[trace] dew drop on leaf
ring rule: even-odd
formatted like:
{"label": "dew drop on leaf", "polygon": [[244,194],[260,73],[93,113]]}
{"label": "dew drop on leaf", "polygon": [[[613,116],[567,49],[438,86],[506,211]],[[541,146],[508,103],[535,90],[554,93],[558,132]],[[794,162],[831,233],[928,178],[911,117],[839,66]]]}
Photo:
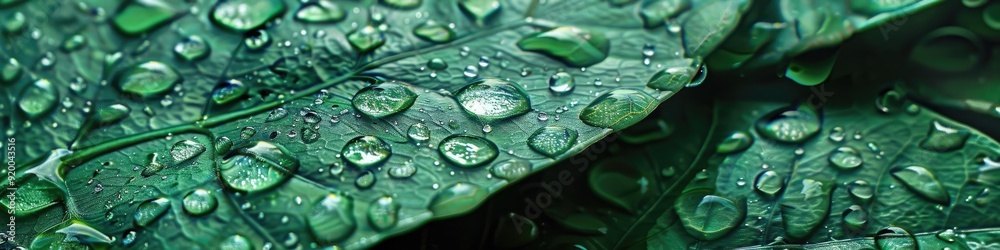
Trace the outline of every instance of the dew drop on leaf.
{"label": "dew drop on leaf", "polygon": [[247,48],[252,51],[258,51],[262,50],[267,47],[271,44],[271,36],[267,31],[263,30],[253,30],[248,32],[247,32],[244,39],[244,43]]}
{"label": "dew drop on leaf", "polygon": [[876,246],[878,250],[914,250],[918,249],[918,244],[912,234],[901,228],[892,226],[876,231],[874,238]]}
{"label": "dew drop on leaf", "polygon": [[674,208],[686,231],[693,237],[704,240],[712,240],[717,239],[727,234],[734,229],[743,220],[744,214],[743,209],[730,199],[713,195],[707,195],[704,190],[697,189],[683,193],[674,204]]}
{"label": "dew drop on leaf", "polygon": [[139,205],[134,213],[134,220],[136,225],[140,227],[145,227],[152,223],[166,212],[170,207],[170,201],[163,197],[155,199],[146,201]]}
{"label": "dew drop on leaf", "polygon": [[522,50],[539,52],[555,58],[562,61],[572,67],[587,67],[598,63],[604,60],[608,55],[610,47],[610,41],[605,37],[603,33],[582,28],[569,26],[559,27],[543,32],[528,36],[520,40],[517,44]]}
{"label": "dew drop on leaf", "polygon": [[221,250],[250,250],[254,249],[253,243],[247,238],[241,235],[233,235],[220,241],[218,248]]}
{"label": "dew drop on leaf", "polygon": [[651,112],[657,103],[655,98],[644,92],[630,89],[615,89],[598,97],[582,110],[579,116],[581,120],[588,125],[604,128],[610,128],[616,130],[620,130],[635,124],[644,118]]}
{"label": "dew drop on leaf", "polygon": [[471,135],[452,135],[442,140],[439,145],[438,150],[444,159],[463,168],[472,168],[487,164],[494,160],[499,154],[499,149],[494,143],[485,138]]}
{"label": "dew drop on leaf", "polygon": [[240,134],[240,138],[244,140],[250,139],[252,137],[256,135],[256,129],[253,127],[247,126],[242,129]]}
{"label": "dew drop on leaf", "polygon": [[237,155],[221,162],[220,167],[221,180],[228,186],[236,190],[246,192],[253,192],[266,190],[284,182],[288,179],[298,170],[299,164],[299,160],[291,155],[288,151],[281,146],[267,142],[260,141],[250,147],[240,150]]}
{"label": "dew drop on leaf", "polygon": [[302,142],[306,144],[310,144],[315,142],[319,140],[320,134],[319,132],[312,128],[311,128],[304,127],[300,129],[301,138]]}
{"label": "dew drop on leaf", "polygon": [[952,127],[940,121],[933,121],[929,131],[924,139],[920,141],[919,146],[924,149],[937,152],[949,152],[962,148],[970,135],[970,132],[964,129]]}
{"label": "dew drop on leaf", "polygon": [[388,172],[389,176],[395,178],[408,178],[412,176],[417,172],[417,168],[412,161],[407,161],[400,165],[396,165],[389,167]]}
{"label": "dew drop on leaf", "polygon": [[368,221],[372,227],[379,231],[383,231],[394,227],[398,221],[398,212],[401,206],[394,198],[387,196],[383,196],[373,201],[369,206],[367,213]]}
{"label": "dew drop on leaf", "polygon": [[459,182],[443,188],[431,200],[428,209],[432,212],[436,218],[442,218],[454,216],[470,211],[482,202],[488,195],[488,191],[477,185],[469,183],[463,183]]}
{"label": "dew drop on leaf", "polygon": [[461,10],[475,20],[478,24],[482,25],[485,20],[500,10],[501,4],[499,0],[458,0],[458,3]]}
{"label": "dew drop on leaf", "polygon": [[18,108],[30,119],[37,119],[49,113],[57,105],[58,93],[51,82],[46,79],[39,79],[30,85],[24,88],[19,95],[17,103]]}
{"label": "dew drop on leaf", "polygon": [[370,25],[367,25],[347,34],[348,42],[356,49],[360,52],[365,53],[370,52],[383,45],[386,41],[385,34],[381,31]]}
{"label": "dew drop on leaf", "polygon": [[266,23],[278,17],[285,12],[286,6],[283,0],[228,0],[218,2],[211,10],[209,15],[211,20],[216,24],[220,26],[234,31],[243,32],[252,30],[261,27]]}
{"label": "dew drop on leaf", "polygon": [[845,147],[840,147],[830,153],[828,157],[829,162],[834,166],[838,168],[843,170],[847,170],[854,169],[860,167],[863,163],[862,157],[858,151],[853,148],[848,146],[843,146]]}
{"label": "dew drop on leaf", "polygon": [[763,172],[756,177],[754,185],[755,189],[760,192],[771,198],[776,197],[784,188],[784,177],[783,177],[775,171],[771,170]]}
{"label": "dew drop on leaf", "polygon": [[455,96],[463,110],[483,120],[488,121],[503,119],[527,113],[531,108],[530,96],[522,90],[516,83],[504,80],[492,78],[487,79],[480,79],[472,82],[458,91]]}
{"label": "dew drop on leaf", "polygon": [[574,77],[568,73],[564,72],[558,72],[550,77],[548,82],[549,84],[549,90],[554,94],[559,95],[563,95],[571,93],[575,87]]}
{"label": "dew drop on leaf", "polygon": [[187,61],[195,61],[207,57],[211,52],[211,46],[201,37],[196,35],[192,35],[184,38],[175,45],[173,49],[174,53],[179,57]]}
{"label": "dew drop on leaf", "polygon": [[163,25],[181,13],[173,8],[168,2],[159,0],[151,1],[130,1],[125,3],[111,21],[117,29],[128,35],[137,35],[148,31],[153,28]]}
{"label": "dew drop on leaf", "polygon": [[376,179],[376,178],[375,174],[371,171],[364,171],[356,178],[355,182],[355,186],[356,186],[360,189],[368,189],[375,185]]}
{"label": "dew drop on leaf", "polygon": [[386,5],[396,8],[405,9],[409,9],[417,7],[420,5],[422,0],[381,0],[380,2]]}
{"label": "dew drop on leaf", "polygon": [[394,82],[385,83],[364,87],[355,94],[352,99],[352,105],[360,112],[375,118],[380,118],[392,115],[406,110],[410,108],[416,100],[417,96],[408,86]]}
{"label": "dew drop on leaf", "polygon": [[192,191],[185,196],[182,200],[184,211],[191,215],[197,216],[206,214],[214,210],[217,206],[218,202],[216,198],[210,191],[203,189],[197,189]]}
{"label": "dew drop on leaf", "polygon": [[171,147],[170,152],[171,156],[176,163],[184,162],[196,157],[206,151],[207,148],[201,143],[189,140],[183,140],[177,142]]}
{"label": "dew drop on leaf", "polygon": [[447,62],[440,58],[432,58],[426,63],[426,67],[433,70],[443,70],[447,68],[448,66]]}
{"label": "dew drop on leaf", "polygon": [[524,160],[518,159],[510,159],[508,160],[501,161],[495,164],[490,168],[490,172],[492,175],[502,179],[511,181],[519,179],[524,176],[530,173],[532,169],[530,163]]}
{"label": "dew drop on leaf", "polygon": [[312,209],[307,218],[308,226],[314,237],[323,244],[327,244],[338,241],[348,236],[353,233],[356,227],[356,219],[353,213],[353,198],[344,194],[338,193],[332,193],[324,196],[313,205]]}
{"label": "dew drop on leaf", "polygon": [[748,133],[741,131],[736,131],[731,134],[722,141],[717,147],[716,152],[720,154],[728,154],[737,153],[745,150],[754,143],[753,136]]}
{"label": "dew drop on leaf", "polygon": [[425,124],[421,123],[415,123],[407,129],[407,135],[409,138],[411,140],[419,143],[424,142],[430,139],[431,132],[429,128]]}
{"label": "dew drop on leaf", "polygon": [[916,166],[909,166],[905,167],[896,168],[890,171],[892,176],[912,191],[923,197],[935,202],[946,205],[951,201],[948,193],[944,187],[934,175],[934,174],[924,167]]}
{"label": "dew drop on leaf", "polygon": [[221,83],[213,90],[211,98],[215,104],[221,105],[230,103],[237,100],[242,97],[248,92],[249,88],[240,81],[235,79],[230,79]]}
{"label": "dew drop on leaf", "polygon": [[869,218],[867,212],[864,211],[861,206],[856,205],[852,205],[843,212],[841,217],[843,225],[846,231],[854,234],[863,233],[868,223]]}
{"label": "dew drop on leaf", "polygon": [[763,137],[780,142],[791,143],[799,143],[804,141],[817,133],[821,127],[819,114],[809,106],[805,105],[800,105],[796,108],[789,107],[776,110],[760,118],[755,124],[756,129]]}
{"label": "dew drop on leaf", "polygon": [[296,12],[294,16],[296,20],[309,23],[330,23],[339,21],[345,19],[345,13],[335,2],[328,0],[321,0],[317,1],[304,3]]}
{"label": "dew drop on leaf", "polygon": [[175,69],[165,64],[155,61],[150,61],[144,63],[138,64],[118,73],[114,79],[115,83],[122,92],[139,96],[144,98],[162,94],[172,89],[174,85],[182,81],[181,76],[177,73]]}
{"label": "dew drop on leaf", "polygon": [[527,143],[530,148],[542,154],[550,157],[554,157],[564,153],[575,145],[579,133],[576,130],[559,126],[547,126],[534,131],[529,137]]}
{"label": "dew drop on leaf", "polygon": [[347,142],[341,151],[341,153],[347,161],[355,166],[363,168],[380,164],[388,160],[392,153],[390,145],[383,140],[377,137],[368,135],[370,136],[359,136],[352,139]]}
{"label": "dew drop on leaf", "polygon": [[437,43],[445,43],[450,41],[454,39],[455,35],[455,31],[448,26],[444,24],[438,23],[432,20],[427,21],[419,25],[413,29],[413,34],[419,38],[430,42]]}

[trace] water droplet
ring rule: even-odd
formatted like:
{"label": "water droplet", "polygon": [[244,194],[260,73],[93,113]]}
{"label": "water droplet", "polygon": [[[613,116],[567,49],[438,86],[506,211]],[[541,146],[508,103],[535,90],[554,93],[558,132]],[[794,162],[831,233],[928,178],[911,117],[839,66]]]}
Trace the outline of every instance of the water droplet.
{"label": "water droplet", "polygon": [[470,48],[466,46],[462,46],[459,51],[459,55],[462,57],[468,56],[470,52]]}
{"label": "water droplet", "polygon": [[463,76],[464,75],[467,77],[473,78],[478,76],[479,69],[476,66],[472,65],[468,65],[463,72]]}
{"label": "water droplet", "polygon": [[489,133],[493,131],[493,129],[491,125],[487,124],[485,124],[482,129],[483,132],[485,133]]}
{"label": "water droplet", "polygon": [[[644,23],[644,27],[649,28],[656,28],[664,25],[666,21],[674,18],[690,8],[691,8],[691,1],[656,1],[646,2],[644,1],[639,11],[639,15]],[[673,26],[668,28],[673,30]],[[680,31],[670,31],[675,33]],[[681,27],[675,25],[678,29]]]}
{"label": "water droplet", "polygon": [[360,112],[375,118],[380,118],[392,115],[406,110],[411,107],[417,98],[417,94],[412,91],[408,86],[392,82],[385,83],[364,87],[355,94],[352,100],[352,105]]}
{"label": "water droplet", "polygon": [[341,240],[352,234],[356,227],[356,220],[353,214],[353,198],[344,194],[336,193],[332,193],[323,197],[314,204],[307,218],[309,229],[321,244],[327,244]]}
{"label": "water droplet", "polygon": [[[421,0],[381,0],[380,2],[389,6],[396,8],[405,9],[409,9],[414,8],[420,5],[421,4]],[[420,18],[419,14],[417,17]]]}
{"label": "water droplet", "polygon": [[882,92],[876,100],[876,109],[883,113],[888,113],[902,109],[905,102],[905,97],[900,93],[891,89],[889,89]]}
{"label": "water droplet", "polygon": [[259,28],[273,19],[280,17],[286,10],[286,6],[283,0],[228,0],[218,2],[211,10],[209,15],[211,20],[216,24],[222,27],[235,31],[244,32]]}
{"label": "water droplet", "polygon": [[864,230],[868,223],[869,219],[867,212],[864,211],[861,206],[856,205],[852,205],[843,212],[841,219],[842,219],[844,228],[850,233],[855,234],[863,234]]}
{"label": "water droplet", "polygon": [[355,181],[355,185],[360,189],[366,189],[370,188],[374,185],[376,181],[376,177],[374,173],[371,171],[364,171],[357,177]]}
{"label": "water droplet", "polygon": [[874,238],[875,243],[878,250],[914,250],[918,249],[918,245],[914,236],[902,228],[892,226],[879,230],[876,234]]}
{"label": "water droplet", "polygon": [[253,30],[245,33],[244,45],[251,51],[258,51],[262,50],[267,47],[271,44],[271,39],[270,35],[267,31],[263,30]]}
{"label": "water droplet", "polygon": [[794,239],[803,239],[809,237],[826,219],[830,214],[831,195],[834,185],[828,182],[812,179],[804,179],[800,182],[796,182],[790,183],[789,192],[785,192],[779,204],[783,223],[786,229],[786,235]]}
{"label": "water droplet", "polygon": [[658,102],[655,98],[644,92],[631,89],[615,89],[599,96],[580,112],[579,118],[587,125],[618,130],[628,127],[640,121],[650,113]]}
{"label": "water droplet", "polygon": [[460,167],[467,168],[477,167],[488,163],[494,160],[499,155],[499,150],[494,143],[485,138],[469,135],[452,135],[442,140],[439,145],[438,149],[443,158]]}
{"label": "water droplet", "polygon": [[486,79],[480,79],[472,82],[458,91],[455,96],[462,108],[467,112],[483,120],[488,121],[503,119],[523,114],[529,111],[531,107],[530,98],[516,83],[499,79],[490,78]]}
{"label": "water droplet", "polygon": [[799,143],[804,141],[814,135],[819,131],[821,127],[819,114],[807,105],[799,105],[796,109],[791,107],[779,109],[762,117],[756,122],[755,127],[761,135],[767,138],[781,142],[792,143]]}
{"label": "water droplet", "polygon": [[378,231],[383,231],[396,225],[398,221],[398,212],[401,206],[400,204],[391,197],[383,196],[373,201],[369,206],[367,217],[370,225]]}
{"label": "water droplet", "polygon": [[519,179],[524,176],[531,173],[531,167],[530,163],[524,160],[516,159],[508,159],[510,160],[501,161],[493,165],[490,169],[490,173],[494,176],[503,179],[511,181]]}
{"label": "water droplet", "polygon": [[242,129],[240,134],[240,138],[244,140],[247,140],[254,136],[256,133],[256,132],[255,128],[248,126]]}
{"label": "water droplet", "polygon": [[576,130],[558,126],[546,126],[537,130],[530,135],[527,142],[529,147],[542,154],[550,157],[554,157],[563,154],[573,146],[575,145],[579,133]]}
{"label": "water droplet", "polygon": [[12,58],[7,61],[7,63],[3,63],[2,68],[0,68],[0,82],[5,83],[12,83],[18,80],[22,74],[21,66],[16,59]]}
{"label": "water droplet", "polygon": [[568,73],[564,72],[559,72],[549,77],[549,89],[553,94],[560,95],[564,95],[572,92],[575,87],[574,79],[573,76]]}
{"label": "water droplet", "polygon": [[196,216],[203,215],[208,213],[214,210],[217,206],[218,201],[212,194],[210,191],[202,189],[196,189],[186,195],[183,199],[183,207],[185,211],[189,214]]}
{"label": "water droplet", "polygon": [[918,166],[910,166],[903,168],[898,168],[891,170],[891,174],[906,187],[923,197],[935,202],[942,204],[947,204],[951,201],[948,193],[943,186],[931,172],[925,168]]}
{"label": "water droplet", "polygon": [[295,19],[307,23],[330,23],[339,21],[345,19],[345,13],[337,4],[332,1],[326,0],[318,0],[320,1],[315,1],[303,3],[302,5],[295,14]]}
{"label": "water droplet", "polygon": [[530,76],[532,72],[533,71],[529,68],[522,68],[521,73],[520,71],[520,76],[525,77]]}
{"label": "water droplet", "polygon": [[188,140],[182,140],[174,144],[171,148],[170,153],[175,162],[179,163],[187,161],[196,157],[206,151],[207,148],[202,144],[194,141]]}
{"label": "water droplet", "polygon": [[21,32],[25,27],[26,22],[26,18],[24,14],[20,11],[16,11],[5,19],[2,23],[3,29],[6,33],[12,34]]}
{"label": "water droplet", "polygon": [[920,147],[927,150],[939,152],[950,152],[962,148],[970,135],[969,131],[942,123],[941,121],[934,121],[931,125],[927,135],[919,144]]}
{"label": "water droplet", "polygon": [[413,176],[417,172],[417,168],[412,161],[407,161],[402,165],[394,165],[389,168],[388,173],[390,177],[397,178],[408,178]]}
{"label": "water droplet", "polygon": [[298,170],[299,164],[299,160],[291,155],[292,154],[281,146],[267,142],[259,141],[251,147],[238,150],[238,154],[223,161],[220,165],[221,178],[227,186],[239,191],[250,192],[262,191],[273,187],[285,182],[288,179]]}
{"label": "water droplet", "polygon": [[528,36],[520,40],[517,44],[522,50],[539,52],[560,60],[572,67],[587,67],[598,63],[604,60],[608,55],[610,47],[610,41],[600,32],[571,26],[555,27],[547,31]]}
{"label": "water droplet", "polygon": [[869,184],[865,181],[861,180],[857,180],[848,184],[848,191],[851,196],[855,199],[861,202],[866,202],[871,199],[874,195],[874,188]]}
{"label": "water droplet", "polygon": [[539,112],[537,116],[537,119],[540,121],[544,121],[548,120],[549,117],[548,117],[547,113],[543,112]]}
{"label": "water droplet", "polygon": [[69,37],[64,40],[62,44],[62,48],[64,51],[71,52],[79,49],[83,47],[87,42],[86,37],[79,34],[77,34]]}
{"label": "water droplet", "polygon": [[188,61],[192,61],[201,59],[207,57],[211,52],[211,48],[209,44],[201,37],[196,35],[192,35],[184,38],[175,45],[173,50],[176,55],[181,58]]}
{"label": "water droplet", "polygon": [[378,137],[368,135],[370,136],[358,136],[348,141],[343,148],[341,152],[346,160],[355,166],[364,168],[380,164],[388,160],[392,153],[390,145]]}
{"label": "water droplet", "polygon": [[748,133],[741,131],[734,132],[720,143],[717,147],[716,152],[720,154],[728,154],[741,152],[745,150],[751,146],[754,141],[753,136]]}
{"label": "water droplet", "polygon": [[428,209],[434,213],[435,218],[444,218],[456,216],[464,213],[470,211],[486,199],[488,195],[488,191],[475,184],[467,183],[456,183],[449,186],[445,187],[434,196],[430,202]]}
{"label": "water droplet", "polygon": [[134,213],[134,221],[137,226],[141,227],[145,227],[152,223],[166,212],[170,207],[170,201],[165,198],[159,198],[155,199],[146,201],[139,205]]}
{"label": "water droplet", "polygon": [[239,99],[245,95],[248,91],[250,89],[243,84],[243,83],[238,80],[234,79],[230,79],[219,84],[215,90],[213,90],[212,97],[213,102],[219,105],[227,104]]}
{"label": "water droplet", "polygon": [[271,122],[279,120],[287,116],[290,113],[285,109],[280,107],[271,111],[268,115],[265,120],[265,122]]}
{"label": "water droplet", "polygon": [[701,190],[694,190],[683,193],[674,204],[674,208],[683,225],[685,230],[693,237],[703,240],[713,240],[724,236],[734,229],[743,220],[744,214],[741,207],[739,207],[731,200],[723,197],[712,195],[707,195]]}
{"label": "water droplet", "polygon": [[381,46],[385,43],[385,34],[381,31],[370,25],[367,25],[348,34],[347,39],[352,46],[360,52],[365,53],[370,52]]}
{"label": "water droplet", "polygon": [[836,142],[840,142],[844,140],[846,136],[846,132],[844,128],[838,126],[831,129],[828,138],[832,141]]}
{"label": "water droplet", "polygon": [[412,140],[419,143],[424,142],[430,139],[431,132],[429,128],[425,124],[421,123],[416,123],[412,125],[407,129],[407,136]]}
{"label": "water droplet", "polygon": [[428,21],[419,25],[413,29],[413,34],[419,38],[430,42],[437,43],[445,43],[450,41],[454,39],[455,35],[455,31],[453,29],[446,25],[438,23],[432,20],[428,20]]}
{"label": "water droplet", "polygon": [[440,58],[432,58],[426,63],[426,67],[433,70],[443,70],[447,68],[448,66],[447,62]]}
{"label": "water droplet", "polygon": [[31,120],[37,119],[47,114],[57,105],[58,93],[53,84],[46,79],[40,79],[24,88],[19,95],[17,103],[18,108]]}
{"label": "water droplet", "polygon": [[477,24],[482,25],[484,21],[495,13],[499,11],[501,7],[501,3],[497,0],[459,0],[458,2],[459,6],[464,13],[468,15],[475,20]]}
{"label": "water droplet", "polygon": [[126,232],[125,232],[122,237],[122,245],[125,246],[129,246],[134,243],[134,242],[136,238],[136,232],[131,230],[130,230]]}
{"label": "water droplet", "polygon": [[783,177],[773,170],[769,170],[761,173],[756,177],[754,186],[756,190],[772,198],[782,191],[785,185]]}
{"label": "water droplet", "polygon": [[243,236],[239,235],[234,235],[224,239],[219,243],[218,248],[224,250],[253,250],[254,248],[253,243],[247,238]]}
{"label": "water droplet", "polygon": [[112,22],[117,29],[122,32],[129,35],[137,35],[143,33],[167,23],[181,13],[179,10],[175,10],[168,4],[163,1],[132,1],[125,4],[118,12],[113,19]]}
{"label": "water droplet", "polygon": [[139,64],[118,73],[114,79],[115,83],[122,92],[139,96],[143,98],[162,94],[172,89],[174,85],[182,81],[181,77],[176,70],[165,64],[155,61],[151,61]]}
{"label": "water droplet", "polygon": [[844,147],[840,147],[833,151],[829,154],[828,159],[830,163],[839,168],[843,170],[847,170],[854,169],[861,166],[863,162],[862,158],[859,152],[853,148],[845,146]]}
{"label": "water droplet", "polygon": [[951,243],[956,241],[957,234],[956,233],[953,229],[946,229],[937,233],[936,236],[939,239],[943,240],[943,241]]}

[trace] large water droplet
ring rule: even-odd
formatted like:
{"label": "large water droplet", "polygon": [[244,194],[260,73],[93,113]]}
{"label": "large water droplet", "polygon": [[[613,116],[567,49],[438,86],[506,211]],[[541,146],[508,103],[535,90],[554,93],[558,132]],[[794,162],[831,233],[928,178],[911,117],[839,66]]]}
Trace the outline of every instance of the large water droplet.
{"label": "large water droplet", "polygon": [[245,237],[241,235],[233,235],[226,238],[219,242],[218,248],[221,250],[250,250],[254,249],[252,241]]}
{"label": "large water droplet", "polygon": [[336,22],[345,19],[345,13],[337,4],[332,1],[326,0],[320,0],[318,1],[304,3],[295,14],[295,19],[303,22],[312,23],[325,23]]}
{"label": "large water droplet", "polygon": [[30,119],[33,120],[41,117],[47,114],[57,105],[58,93],[53,84],[46,79],[39,79],[30,85],[24,88],[19,95],[17,103],[18,108]]}
{"label": "large water droplet", "polygon": [[135,35],[147,32],[151,29],[167,23],[169,21],[177,16],[180,12],[176,11],[168,2],[159,0],[149,0],[147,1],[128,1],[115,16],[112,21],[116,28],[126,34],[131,35]]}
{"label": "large water droplet", "polygon": [[231,30],[242,32],[249,31],[260,27],[285,12],[286,6],[283,0],[229,0],[218,2],[212,9],[209,15],[211,20],[218,25]]}
{"label": "large water droplet", "polygon": [[734,229],[743,220],[744,214],[743,209],[731,200],[723,197],[712,195],[708,195],[702,190],[693,190],[683,193],[674,204],[674,208],[686,231],[693,237],[703,240],[713,240],[724,236]]}
{"label": "large water droplet", "polygon": [[868,223],[869,218],[867,212],[864,211],[861,206],[856,205],[852,205],[842,213],[842,218],[843,225],[846,231],[852,234],[862,234],[864,230]]}
{"label": "large water droplet", "polygon": [[946,205],[950,202],[950,196],[943,186],[933,174],[933,173],[923,167],[917,166],[910,166],[908,167],[898,168],[891,170],[891,174],[906,187],[923,197],[935,202]]}
{"label": "large water droplet", "polygon": [[874,238],[875,243],[878,250],[918,250],[918,244],[914,236],[902,228],[891,226],[880,230],[876,234]]}
{"label": "large water droplet", "polygon": [[154,175],[166,167],[163,164],[159,163],[159,154],[155,153],[152,153],[147,156],[147,163],[144,167],[141,173],[142,176],[147,177]]}
{"label": "large water droplet", "polygon": [[444,188],[431,199],[428,209],[434,213],[435,218],[445,218],[460,215],[470,211],[486,199],[488,195],[488,191],[475,184],[467,183],[456,183]]}
{"label": "large water droplet", "polygon": [[171,148],[170,153],[175,162],[180,163],[194,158],[206,151],[207,148],[201,143],[189,140],[182,140],[174,144]]}
{"label": "large water droplet", "polygon": [[919,144],[920,147],[924,149],[939,152],[950,152],[962,148],[970,135],[969,131],[961,128],[957,128],[945,124],[940,121],[934,121],[931,125],[927,135]]}
{"label": "large water droplet", "polygon": [[161,94],[171,90],[174,85],[182,81],[181,76],[171,67],[165,64],[155,61],[150,61],[144,63],[138,64],[118,73],[114,80],[115,83],[123,93],[136,95],[142,97],[148,97]]}
{"label": "large water droplet", "polygon": [[830,153],[828,157],[829,162],[838,168],[845,170],[854,169],[861,166],[863,162],[862,158],[859,152],[852,147],[844,146],[845,147],[840,147]]}
{"label": "large water droplet", "polygon": [[385,196],[372,201],[367,212],[367,217],[370,225],[378,231],[382,231],[391,228],[397,224],[398,220],[398,212],[401,206],[393,197]]}
{"label": "large water droplet", "polygon": [[250,139],[252,137],[256,135],[256,130],[254,127],[246,126],[248,127],[244,127],[240,132],[240,138],[244,140]]}
{"label": "large water droplet", "polygon": [[220,164],[221,172],[221,178],[227,186],[239,191],[250,192],[262,191],[278,185],[290,178],[298,169],[299,165],[299,160],[291,155],[288,151],[279,145],[273,144],[266,142],[260,141],[249,148],[241,149],[237,155],[231,157]]}
{"label": "large water droplet", "polygon": [[431,132],[429,128],[425,124],[421,123],[416,123],[412,125],[407,129],[407,136],[412,140],[419,143],[424,142],[430,139]]}
{"label": "large water droplet", "polygon": [[755,180],[754,186],[756,190],[762,193],[771,198],[776,197],[778,193],[780,193],[784,187],[784,178],[775,171],[770,170],[760,173]]}
{"label": "large water droplet", "polygon": [[480,79],[472,82],[458,91],[455,96],[462,108],[467,112],[481,119],[489,121],[507,118],[523,114],[527,112],[531,109],[531,105],[529,95],[524,92],[516,83],[504,80],[492,78]]}
{"label": "large water droplet", "polygon": [[531,167],[530,163],[524,160],[516,159],[510,159],[508,160],[502,161],[495,164],[490,168],[490,172],[492,175],[502,179],[513,181],[519,179],[527,174],[531,173]]}
{"label": "large water droplet", "polygon": [[428,20],[428,21],[419,25],[413,29],[413,32],[417,37],[430,42],[437,43],[443,43],[448,42],[454,39],[455,35],[455,31],[447,25],[439,23],[432,20]]}
{"label": "large water droplet", "polygon": [[641,17],[646,28],[656,28],[664,25],[668,19],[672,19],[691,7],[691,1],[687,0],[671,0],[669,1],[644,1],[639,12],[640,17]]}
{"label": "large water droplet", "polygon": [[848,191],[851,196],[855,199],[861,202],[866,202],[870,200],[874,195],[874,189],[868,182],[861,180],[856,180],[848,185]]}
{"label": "large water droplet", "polygon": [[529,147],[542,154],[550,157],[554,157],[563,154],[573,146],[575,145],[579,133],[575,130],[559,126],[545,126],[547,127],[540,128],[530,135],[527,142]]}
{"label": "large water droplet", "polygon": [[585,123],[592,126],[620,130],[630,126],[638,122],[648,115],[654,109],[657,102],[655,98],[644,92],[630,89],[615,89],[598,97],[580,112],[579,118]]}
{"label": "large water droplet", "polygon": [[134,221],[137,226],[141,227],[145,227],[152,223],[166,212],[170,207],[170,201],[165,198],[159,198],[155,199],[146,201],[139,205],[134,213]]}
{"label": "large water droplet", "polygon": [[364,87],[355,94],[352,100],[352,104],[358,111],[375,118],[380,118],[392,115],[406,110],[411,107],[417,98],[417,94],[412,91],[408,86],[393,82],[389,82],[380,84]]}
{"label": "large water droplet", "polygon": [[577,27],[567,26],[563,26],[529,36],[522,39],[517,44],[522,50],[539,52],[558,59],[570,66],[575,67],[587,67],[603,61],[608,55],[610,47],[610,41],[602,33]]}
{"label": "large water droplet", "polygon": [[443,70],[447,68],[448,66],[447,62],[440,58],[431,58],[426,64],[427,68],[434,70]]}
{"label": "large water droplet", "polygon": [[458,3],[461,10],[475,20],[477,24],[482,25],[484,21],[495,13],[499,11],[501,7],[500,1],[496,0],[459,0]]}
{"label": "large water droplet", "polygon": [[762,117],[756,122],[755,127],[761,135],[767,138],[781,142],[794,143],[802,142],[814,135],[819,131],[821,127],[819,114],[807,105],[800,105],[796,108],[785,108],[777,110]]}
{"label": "large water droplet", "polygon": [[217,206],[218,202],[216,198],[210,191],[202,189],[197,189],[187,194],[183,199],[183,209],[189,214],[197,216],[206,214],[214,210]]}
{"label": "large water droplet", "polygon": [[554,94],[558,95],[562,95],[570,93],[575,88],[575,84],[573,76],[568,73],[564,72],[559,72],[549,77],[549,90]]}
{"label": "large water droplet", "polygon": [[412,161],[407,161],[402,165],[395,165],[390,167],[388,171],[389,176],[395,178],[408,178],[414,175],[417,170],[417,168]]}
{"label": "large water droplet", "polygon": [[752,145],[754,141],[753,136],[748,133],[741,131],[734,132],[720,143],[717,147],[716,152],[720,154],[728,154],[740,152],[747,149]]}
{"label": "large water droplet", "polygon": [[465,76],[471,78],[477,77],[478,76],[479,68],[473,65],[469,65],[464,69],[463,74]]}
{"label": "large water droplet", "polygon": [[[17,11],[12,13],[3,20],[1,24],[4,32],[8,33],[13,34],[21,32],[25,27],[27,22],[26,17],[21,11]],[[0,5],[4,5],[1,1]]]}
{"label": "large water droplet", "polygon": [[353,214],[353,198],[344,194],[336,193],[332,193],[323,197],[313,205],[312,210],[307,219],[310,230],[319,242],[323,244],[327,244],[341,240],[353,233],[356,227],[356,220]]}
{"label": "large water droplet", "polygon": [[442,140],[439,145],[438,150],[443,157],[450,162],[464,168],[468,168],[477,167],[488,163],[494,160],[499,155],[499,149],[494,143],[485,138],[471,135],[452,135]]}
{"label": "large water droplet", "polygon": [[368,135],[370,136],[358,136],[348,141],[343,148],[341,153],[347,161],[355,166],[363,168],[380,164],[388,160],[392,154],[392,150],[389,144],[377,137]]}
{"label": "large water droplet", "polygon": [[196,35],[192,35],[184,38],[175,45],[173,50],[176,55],[181,58],[188,61],[192,61],[204,58],[208,56],[211,52],[211,48],[209,44],[201,37]]}
{"label": "large water droplet", "polygon": [[320,137],[320,133],[314,129],[312,128],[304,127],[300,129],[300,131],[301,136],[300,137],[303,143],[308,144],[314,143],[314,142],[318,141]]}
{"label": "large water droplet", "polygon": [[834,185],[828,182],[811,179],[804,179],[800,183],[796,183],[789,190],[785,192],[780,203],[781,214],[783,223],[786,229],[786,234],[793,239],[804,239],[808,237],[825,221],[829,214],[832,190]]}
{"label": "large water droplet", "polygon": [[385,36],[383,32],[370,25],[367,25],[356,30],[348,34],[347,38],[352,47],[363,53],[371,52],[385,43]]}

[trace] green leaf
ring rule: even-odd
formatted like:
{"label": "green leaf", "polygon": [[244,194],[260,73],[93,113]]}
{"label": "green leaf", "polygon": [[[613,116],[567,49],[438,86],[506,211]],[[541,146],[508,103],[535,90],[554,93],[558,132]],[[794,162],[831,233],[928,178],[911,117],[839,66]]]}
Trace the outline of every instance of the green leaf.
{"label": "green leaf", "polygon": [[[37,229],[17,238],[20,245],[45,244],[70,223],[92,229],[93,237],[114,239],[110,247],[163,247],[167,244],[206,248],[235,247],[311,248],[324,247],[364,248],[435,219],[465,214],[507,184],[579,152],[602,137],[633,125],[686,85],[702,78],[675,79],[668,84],[649,84],[655,72],[674,67],[701,67],[700,60],[723,40],[750,3],[744,0],[705,0],[671,15],[687,23],[682,34],[659,27],[646,27],[635,3],[596,1],[287,1],[87,1],[66,3],[60,1],[2,2],[0,16],[20,17],[4,23],[1,108],[21,111],[0,114],[6,134],[17,139],[18,161],[26,163],[13,174],[33,201],[15,214],[54,219],[27,221],[24,227]],[[592,233],[605,231],[592,220],[572,227]],[[553,75],[569,76],[565,87],[549,84]]]}

